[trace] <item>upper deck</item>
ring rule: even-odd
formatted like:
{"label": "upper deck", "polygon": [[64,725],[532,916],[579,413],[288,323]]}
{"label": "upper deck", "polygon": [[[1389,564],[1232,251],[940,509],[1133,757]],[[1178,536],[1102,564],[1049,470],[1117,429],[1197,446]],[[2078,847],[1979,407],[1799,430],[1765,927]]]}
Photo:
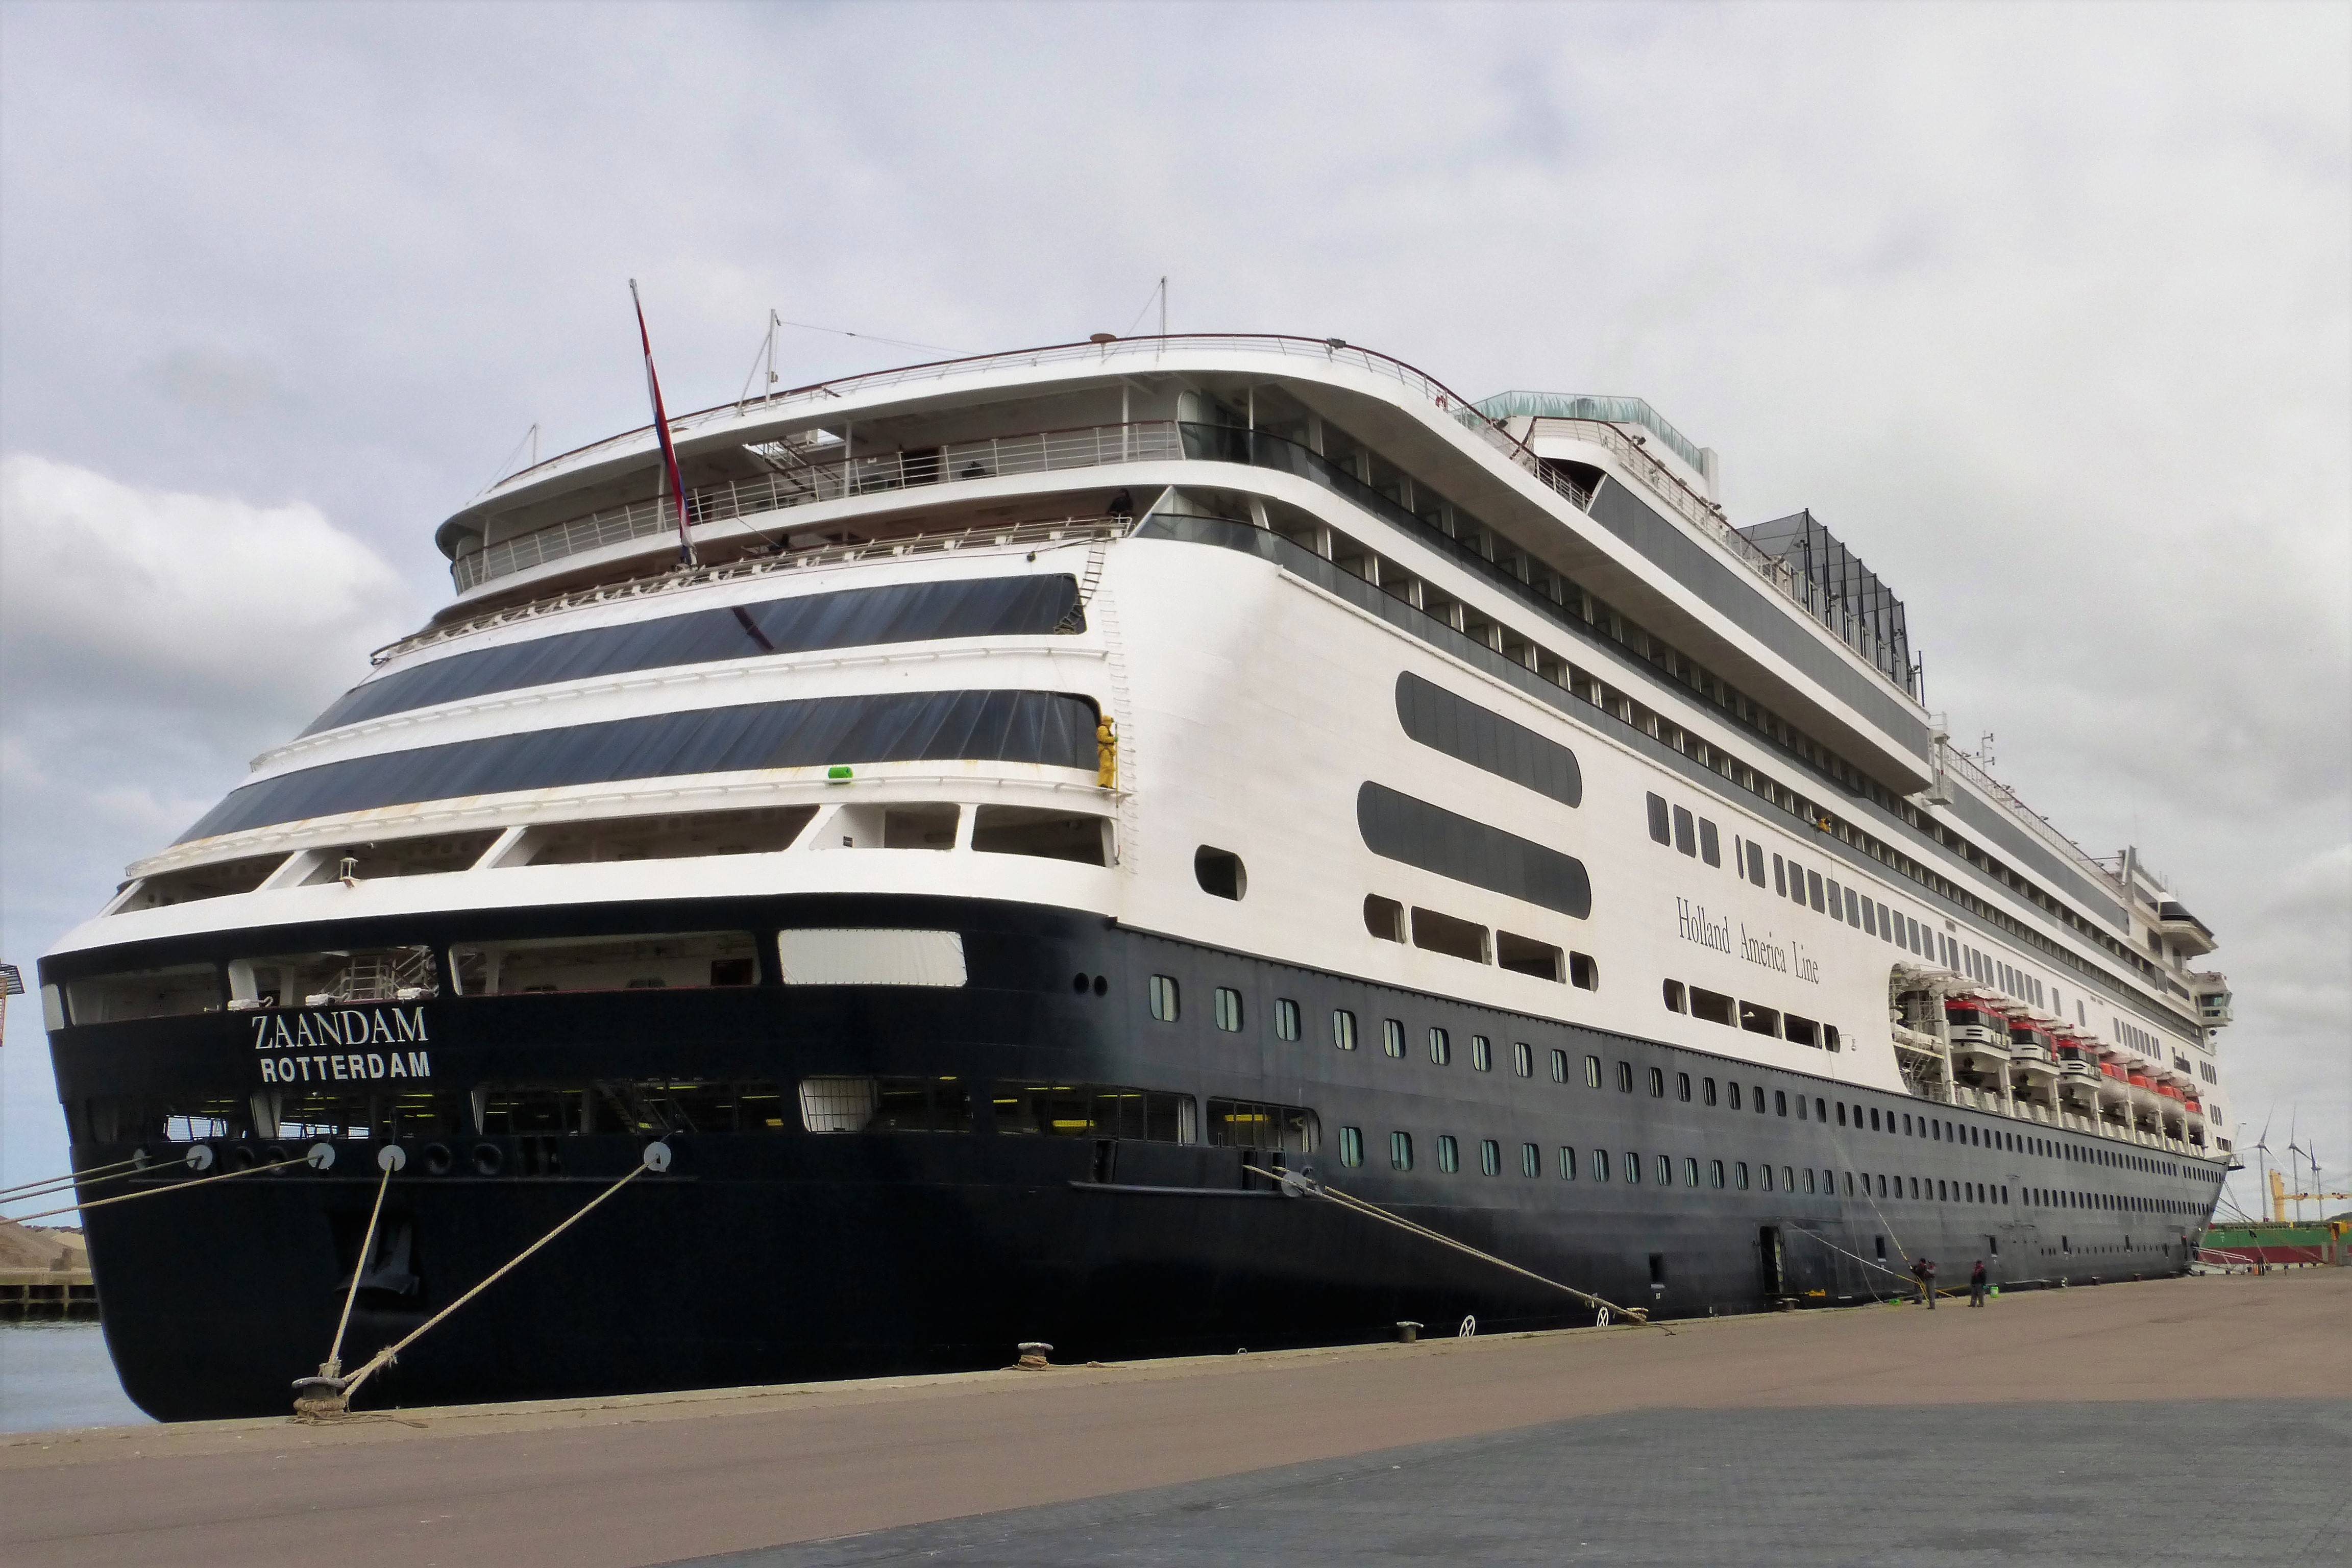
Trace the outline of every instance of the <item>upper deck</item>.
{"label": "upper deck", "polygon": [[[1236,463],[1364,487],[1456,537],[1485,536],[1537,569],[1564,574],[1820,736],[1902,794],[1933,777],[1933,743],[1908,644],[1838,582],[1792,568],[1786,555],[1735,529],[1709,493],[1711,476],[1610,418],[1544,418],[1538,442],[1403,362],[1331,340],[1201,335],[1070,344],[877,372],[701,411],[673,420],[698,552],[707,563],[819,542],[999,529],[1027,521],[1053,493],[1208,480],[1203,465]],[[656,446],[648,426],[565,453],[502,480],[442,524],[437,536],[459,591],[440,626],[531,598],[651,568],[675,551],[676,515],[659,497]]]}

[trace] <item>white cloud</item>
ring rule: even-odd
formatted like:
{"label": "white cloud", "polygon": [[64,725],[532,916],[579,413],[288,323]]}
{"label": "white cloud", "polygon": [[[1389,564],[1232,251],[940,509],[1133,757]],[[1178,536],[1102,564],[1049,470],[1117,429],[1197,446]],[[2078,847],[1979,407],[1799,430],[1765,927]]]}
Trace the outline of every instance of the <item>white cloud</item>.
{"label": "white cloud", "polygon": [[408,586],[380,557],[309,505],[257,506],[236,499],[140,489],[79,467],[21,453],[0,458],[0,655],[14,705],[79,712],[143,709],[225,718],[237,731],[257,722],[290,723],[365,670],[365,654],[407,627],[413,605]]}

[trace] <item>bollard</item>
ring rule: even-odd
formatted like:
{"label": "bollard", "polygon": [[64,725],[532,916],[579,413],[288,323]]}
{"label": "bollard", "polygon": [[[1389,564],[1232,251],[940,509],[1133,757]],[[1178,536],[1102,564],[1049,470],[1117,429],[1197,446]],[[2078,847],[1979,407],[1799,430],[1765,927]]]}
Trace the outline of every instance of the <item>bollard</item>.
{"label": "bollard", "polygon": [[1048,1358],[1054,1347],[1049,1343],[1039,1342],[1023,1342],[1018,1345],[1019,1354],[1016,1365],[1023,1370],[1035,1370],[1046,1368],[1051,1364]]}
{"label": "bollard", "polygon": [[1394,1325],[1396,1342],[1406,1343],[1417,1342],[1419,1331],[1423,1325],[1418,1321],[1399,1321]]}

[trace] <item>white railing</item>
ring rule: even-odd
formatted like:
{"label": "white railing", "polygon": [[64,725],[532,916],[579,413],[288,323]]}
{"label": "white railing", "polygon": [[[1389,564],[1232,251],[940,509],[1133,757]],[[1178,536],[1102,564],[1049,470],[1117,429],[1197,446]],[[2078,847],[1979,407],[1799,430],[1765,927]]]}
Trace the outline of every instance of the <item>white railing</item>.
{"label": "white railing", "polygon": [[[782,446],[759,448],[776,471],[762,479],[731,481],[688,491],[688,518],[696,526],[856,496],[906,490],[952,479],[971,479],[1182,457],[1181,440],[1175,421],[1154,421],[1034,433],[948,445],[917,452],[893,452],[814,462]],[[675,531],[677,517],[674,504],[649,500],[600,511],[462,552],[451,562],[451,577],[461,593],[490,581],[590,550]]]}
{"label": "white railing", "polygon": [[371,653],[371,664],[380,666],[417,648],[495,627],[576,608],[687,592],[710,584],[862,560],[992,548],[1034,548],[1037,545],[1119,538],[1134,528],[1134,518],[1076,517],[920,530],[856,543],[826,543],[687,572],[674,569],[499,608],[425,629]]}
{"label": "white railing", "polygon": [[[1549,469],[1529,447],[1444,384],[1404,362],[1334,339],[1318,340],[1270,334],[1185,334],[1059,345],[943,361],[846,377],[757,399],[720,405],[672,419],[670,432],[680,436],[752,413],[787,413],[797,407],[824,407],[855,394],[1015,369],[1162,357],[1171,352],[1248,353],[1349,366],[1393,381],[1423,396],[1455,423],[1481,437],[1496,452],[1585,510],[1591,497]],[[1613,425],[1601,421],[1554,421],[1583,425],[1659,501],[1832,633],[1890,684],[1912,696],[1909,669],[1890,670],[1893,657],[1850,616],[1823,601],[1816,589],[1735,531],[1717,507]],[[483,494],[491,496],[601,453],[649,438],[649,426],[630,430],[557,456],[494,482]]]}

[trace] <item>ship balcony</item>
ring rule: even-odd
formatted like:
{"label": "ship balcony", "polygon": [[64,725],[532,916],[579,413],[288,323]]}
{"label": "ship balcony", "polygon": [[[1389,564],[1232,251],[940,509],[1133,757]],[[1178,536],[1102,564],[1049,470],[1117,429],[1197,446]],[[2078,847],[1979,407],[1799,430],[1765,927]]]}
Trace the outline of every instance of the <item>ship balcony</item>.
{"label": "ship balcony", "polygon": [[2210,930],[2177,900],[2167,900],[2160,903],[2156,929],[2177,952],[2187,957],[2201,956],[2213,951],[2217,944]]}

